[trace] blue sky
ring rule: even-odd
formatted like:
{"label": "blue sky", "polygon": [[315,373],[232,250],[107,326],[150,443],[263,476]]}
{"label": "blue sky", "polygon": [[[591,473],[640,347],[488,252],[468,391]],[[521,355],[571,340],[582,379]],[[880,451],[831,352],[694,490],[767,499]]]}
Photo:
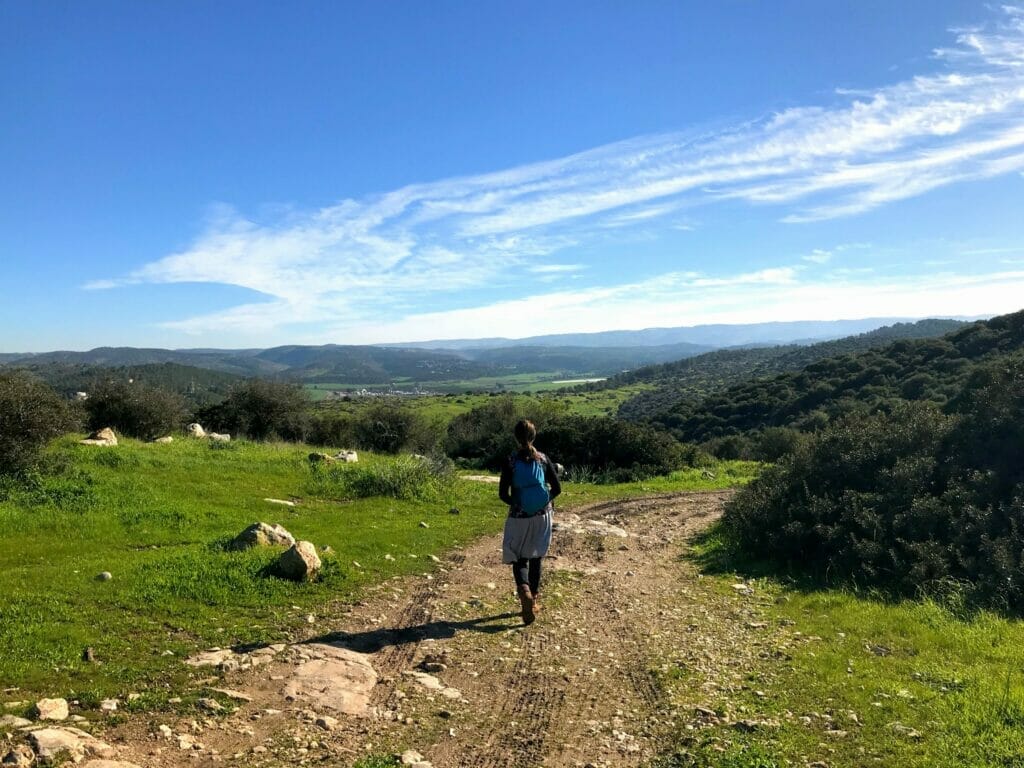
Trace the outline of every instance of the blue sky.
{"label": "blue sky", "polygon": [[0,352],[100,346],[244,347],[296,343],[358,343],[739,322],[879,316],[988,315],[1024,308],[1024,7],[934,0],[890,2],[365,2],[40,2],[0,2]]}

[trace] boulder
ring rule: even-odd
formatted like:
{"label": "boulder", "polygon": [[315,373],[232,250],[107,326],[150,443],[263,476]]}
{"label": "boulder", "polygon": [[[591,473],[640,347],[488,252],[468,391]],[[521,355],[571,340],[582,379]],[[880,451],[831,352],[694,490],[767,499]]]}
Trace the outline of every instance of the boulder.
{"label": "boulder", "polygon": [[4,755],[0,761],[0,766],[4,766],[4,768],[28,768],[34,764],[35,760],[35,756],[32,750],[27,746],[22,744],[16,746]]}
{"label": "boulder", "polygon": [[354,716],[368,716],[370,699],[378,678],[368,655],[330,644],[320,643],[310,643],[300,646],[309,659],[294,667],[287,679],[282,693],[287,699],[333,712]]}
{"label": "boulder", "polygon": [[239,534],[228,544],[227,549],[232,550],[244,550],[260,546],[283,546],[290,547],[295,544],[295,539],[285,528],[277,524],[271,525],[261,522],[255,522]]}
{"label": "boulder", "polygon": [[78,441],[84,445],[116,446],[118,442],[117,438],[114,432],[111,428],[107,427],[96,431],[92,433],[85,439]]}
{"label": "boulder", "polygon": [[316,577],[321,567],[321,562],[314,545],[307,541],[299,541],[283,553],[277,562],[275,568],[276,573],[285,578],[297,581],[310,581]]}
{"label": "boulder", "polygon": [[28,719],[8,714],[0,716],[0,729],[16,729],[31,726],[32,722]]}
{"label": "boulder", "polygon": [[210,432],[206,434],[207,438],[214,441],[225,442],[229,442],[231,438],[230,434]]}
{"label": "boulder", "polygon": [[112,756],[113,750],[110,745],[77,728],[69,727],[51,727],[30,732],[28,738],[40,762],[46,764],[68,759],[77,763],[88,757],[108,758]]}
{"label": "boulder", "polygon": [[159,444],[165,444],[173,442],[173,436],[163,436],[165,437],[156,438],[152,442]]}
{"label": "boulder", "polygon": [[346,463],[354,463],[358,462],[358,455],[356,451],[352,450],[343,450],[336,454],[332,459]]}
{"label": "boulder", "polygon": [[39,720],[59,721],[67,719],[69,715],[68,703],[65,699],[59,698],[53,699],[42,699],[37,702],[35,706],[35,714]]}
{"label": "boulder", "polygon": [[186,433],[190,436],[198,438],[202,438],[206,437],[206,432],[200,424],[196,423],[191,423],[186,426]]}
{"label": "boulder", "polygon": [[309,462],[314,464],[319,463],[332,463],[336,461],[335,458],[327,454],[319,452],[309,453],[308,458]]}

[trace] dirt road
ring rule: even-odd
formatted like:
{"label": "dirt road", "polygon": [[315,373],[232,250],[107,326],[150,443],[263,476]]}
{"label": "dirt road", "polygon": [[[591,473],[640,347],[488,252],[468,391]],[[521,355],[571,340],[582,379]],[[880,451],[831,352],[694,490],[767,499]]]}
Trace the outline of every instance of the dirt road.
{"label": "dirt road", "polygon": [[[436,573],[384,582],[365,600],[297,644],[234,656],[197,683],[230,691],[239,708],[230,714],[213,710],[205,716],[137,716],[103,734],[119,758],[142,766],[217,765],[224,763],[244,766],[349,765],[366,756],[416,751],[436,768],[525,768],[535,766],[640,766],[664,748],[667,735],[685,727],[702,701],[671,701],[661,678],[682,668],[701,679],[708,698],[742,684],[744,666],[759,647],[750,606],[707,586],[691,564],[680,558],[686,539],[718,517],[727,493],[688,493],[594,505],[571,514],[561,513],[545,575],[538,622],[522,627],[507,566],[500,563],[500,541],[492,536],[450,556]],[[311,689],[293,684],[299,669],[314,670]],[[332,680],[326,669],[342,669],[341,680]]]}

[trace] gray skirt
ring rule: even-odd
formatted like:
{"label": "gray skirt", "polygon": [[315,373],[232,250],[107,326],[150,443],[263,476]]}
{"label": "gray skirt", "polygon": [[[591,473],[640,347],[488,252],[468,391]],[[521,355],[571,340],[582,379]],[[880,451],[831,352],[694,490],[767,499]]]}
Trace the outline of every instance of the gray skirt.
{"label": "gray skirt", "polygon": [[552,532],[552,512],[550,508],[543,513],[530,517],[508,517],[505,522],[502,549],[503,562],[507,564],[522,559],[540,558],[546,556],[550,545]]}

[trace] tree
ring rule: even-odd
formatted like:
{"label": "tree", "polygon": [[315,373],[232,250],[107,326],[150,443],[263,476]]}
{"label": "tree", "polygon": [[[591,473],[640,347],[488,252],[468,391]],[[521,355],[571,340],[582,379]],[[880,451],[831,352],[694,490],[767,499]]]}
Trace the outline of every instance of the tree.
{"label": "tree", "polygon": [[184,422],[188,411],[184,398],[172,392],[138,383],[131,383],[127,380],[107,380],[94,385],[85,404],[90,429],[101,429],[109,426],[121,434],[142,439],[151,439],[165,435],[180,428]]}
{"label": "tree", "polygon": [[48,386],[24,372],[0,373],[0,474],[16,474],[32,467],[37,463],[44,447],[51,440],[78,428],[81,420],[67,401],[63,400]]}

